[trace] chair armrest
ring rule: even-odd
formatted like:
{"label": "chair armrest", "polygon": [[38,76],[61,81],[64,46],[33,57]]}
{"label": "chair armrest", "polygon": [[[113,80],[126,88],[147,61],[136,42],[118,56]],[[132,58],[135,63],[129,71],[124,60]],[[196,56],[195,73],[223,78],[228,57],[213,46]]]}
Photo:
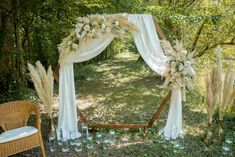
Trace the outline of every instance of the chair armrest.
{"label": "chair armrest", "polygon": [[36,105],[35,107],[36,119],[36,128],[39,130],[37,131],[41,131],[41,118],[39,109]]}

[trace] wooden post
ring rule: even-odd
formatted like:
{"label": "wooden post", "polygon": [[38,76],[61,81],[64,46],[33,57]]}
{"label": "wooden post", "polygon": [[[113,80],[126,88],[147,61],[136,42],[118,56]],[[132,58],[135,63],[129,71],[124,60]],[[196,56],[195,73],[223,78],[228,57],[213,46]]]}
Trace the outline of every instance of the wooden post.
{"label": "wooden post", "polygon": [[153,16],[152,15],[154,23],[154,24],[157,32],[161,40],[162,38],[162,40],[166,39],[166,38],[160,27],[160,26],[157,21],[155,17]]}
{"label": "wooden post", "polygon": [[169,91],[167,95],[163,100],[160,106],[156,111],[150,120],[148,124],[148,127],[151,127],[153,125],[154,121],[156,121],[158,118],[160,114],[166,105],[171,96],[171,91]]}

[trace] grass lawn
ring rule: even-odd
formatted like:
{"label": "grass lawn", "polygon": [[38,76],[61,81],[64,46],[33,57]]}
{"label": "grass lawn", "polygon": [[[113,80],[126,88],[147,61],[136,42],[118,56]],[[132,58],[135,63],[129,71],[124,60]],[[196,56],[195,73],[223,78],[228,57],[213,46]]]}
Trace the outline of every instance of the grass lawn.
{"label": "grass lawn", "polygon": [[[167,94],[167,90],[161,87],[163,80],[157,75],[152,72],[144,62],[136,62],[138,55],[131,55],[127,53],[122,53],[115,59],[94,64],[83,66],[75,65],[75,81],[78,106],[82,111],[90,124],[97,124],[101,123],[105,124],[114,123],[146,123],[150,118],[158,107],[163,98]],[[207,157],[210,156],[217,157],[221,156],[222,147],[220,143],[215,143],[209,146],[205,145],[202,141],[202,137],[205,131],[207,120],[204,94],[199,87],[187,94],[187,102],[183,102],[183,123],[185,147],[183,150],[175,151],[170,141],[161,143],[157,134],[158,130],[166,124],[167,115],[169,107],[169,103],[160,116],[159,120],[155,122],[153,127],[147,131],[147,138],[143,138],[143,129],[116,129],[116,145],[108,150],[104,150],[100,148],[95,149],[93,152],[85,155],[99,157],[99,156],[128,157],[137,157],[180,156],[203,156]],[[234,116],[234,112],[230,111],[225,117],[224,126],[225,133],[232,133],[235,137]],[[47,116],[43,115],[42,127],[45,137],[49,124]],[[30,95],[32,90],[26,90],[23,98],[28,99]],[[54,156],[48,151],[49,147],[46,139],[44,141],[46,147],[48,156]],[[67,154],[59,154],[59,156],[77,156],[74,152]],[[36,156],[34,152],[27,151],[29,156]],[[107,132],[107,129],[97,131]],[[235,151],[233,147],[233,153],[229,155],[234,155]],[[26,153],[20,153],[21,156]],[[24,96],[28,93],[28,97]],[[2,96],[3,100],[6,97]],[[54,100],[57,100],[56,95]]]}

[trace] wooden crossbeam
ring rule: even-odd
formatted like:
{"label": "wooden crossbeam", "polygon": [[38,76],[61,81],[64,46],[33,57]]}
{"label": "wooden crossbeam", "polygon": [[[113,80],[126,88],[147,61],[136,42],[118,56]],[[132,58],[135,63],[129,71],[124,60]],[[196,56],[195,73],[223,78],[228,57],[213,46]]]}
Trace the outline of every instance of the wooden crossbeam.
{"label": "wooden crossbeam", "polygon": [[160,114],[166,105],[171,96],[171,91],[169,91],[167,95],[163,100],[161,104],[154,114],[150,120],[148,124],[148,127],[152,127],[153,123],[157,120],[160,115]]}
{"label": "wooden crossbeam", "polygon": [[161,104],[155,112],[149,121],[148,124],[89,124],[86,119],[82,112],[78,109],[77,112],[78,110],[78,116],[81,118],[79,118],[81,122],[87,123],[89,128],[92,130],[99,128],[143,128],[145,130],[148,128],[152,127],[153,123],[159,118],[160,114],[165,107],[167,103],[171,96],[172,92],[170,90],[167,95],[163,100]]}

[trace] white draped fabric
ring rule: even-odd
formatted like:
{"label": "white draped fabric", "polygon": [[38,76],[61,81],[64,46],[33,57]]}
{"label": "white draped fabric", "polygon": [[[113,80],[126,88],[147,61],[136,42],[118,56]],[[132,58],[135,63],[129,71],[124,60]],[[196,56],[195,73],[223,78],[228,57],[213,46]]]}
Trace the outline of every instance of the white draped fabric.
{"label": "white draped fabric", "polygon": [[[86,43],[81,43],[80,46],[81,47],[78,52],[72,53],[71,53],[61,60],[61,65],[59,77],[59,117],[58,126],[61,130],[62,128],[63,137],[69,139],[70,132],[73,131],[77,130],[77,115],[76,104],[77,104],[76,100],[75,89],[74,78],[74,74],[73,63],[78,62],[82,62],[90,59],[93,58],[101,53],[110,43],[113,40],[114,36],[110,34],[102,36],[100,39],[96,39],[90,42],[87,46]],[[80,133],[77,133],[77,136],[80,136]]]}
{"label": "white draped fabric", "polygon": [[169,111],[166,125],[164,129],[164,136],[168,138],[176,139],[179,136],[177,135],[183,134],[182,125],[182,98],[181,87],[176,87],[176,88],[172,90],[172,94],[171,99]]}
{"label": "white draped fabric", "polygon": [[[113,34],[103,35],[100,39],[94,39],[88,43],[81,43],[78,52],[72,53],[64,57],[61,61],[59,93],[59,126],[63,131],[63,135],[65,138],[69,138],[69,132],[72,131],[77,130],[77,122],[76,101],[74,81],[73,67],[73,63],[78,62],[82,62],[90,59],[96,56],[102,52],[109,44],[115,36]],[[157,73],[162,75],[167,68],[167,63],[168,59],[164,54],[161,47],[159,39],[157,35],[156,29],[151,15],[129,15],[128,20],[135,24],[139,29],[138,31],[133,33],[133,37],[138,50],[145,62],[149,65],[151,69]],[[182,133],[182,110],[181,91],[178,89],[173,89],[171,101],[170,108],[168,115],[167,123],[165,127],[165,137],[177,138],[178,134]],[[178,128],[174,130],[171,128]]]}
{"label": "white draped fabric", "polygon": [[128,20],[135,24],[138,28],[138,31],[132,33],[134,41],[137,47],[138,51],[144,60],[152,70],[161,75],[164,73],[167,67],[167,58],[164,54],[162,49],[160,43],[156,30],[152,17],[152,15],[128,15]]}

